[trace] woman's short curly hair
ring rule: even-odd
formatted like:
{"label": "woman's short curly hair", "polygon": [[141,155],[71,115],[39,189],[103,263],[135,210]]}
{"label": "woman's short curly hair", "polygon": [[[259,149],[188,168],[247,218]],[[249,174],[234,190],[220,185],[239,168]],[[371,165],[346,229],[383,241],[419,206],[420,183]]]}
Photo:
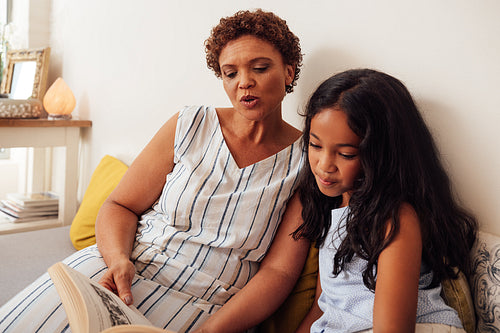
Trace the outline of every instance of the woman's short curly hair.
{"label": "woman's short curly hair", "polygon": [[213,28],[210,36],[205,42],[207,66],[214,71],[217,77],[221,78],[221,70],[219,64],[219,57],[222,50],[226,45],[229,42],[245,35],[252,35],[269,42],[275,46],[281,54],[285,64],[294,66],[295,70],[295,74],[292,83],[285,88],[287,93],[292,92],[298,78],[302,61],[301,46],[300,48],[299,38],[290,31],[285,21],[273,13],[258,9],[254,11],[239,11],[232,16],[221,19],[218,25]]}

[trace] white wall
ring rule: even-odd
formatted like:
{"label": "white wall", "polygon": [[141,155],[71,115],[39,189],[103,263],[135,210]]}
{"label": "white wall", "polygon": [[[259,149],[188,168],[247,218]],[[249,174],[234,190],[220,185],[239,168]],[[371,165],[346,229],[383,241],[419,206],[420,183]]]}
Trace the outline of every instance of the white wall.
{"label": "white wall", "polygon": [[77,106],[74,115],[94,121],[92,129],[84,132],[82,179],[82,190],[86,187],[92,171],[105,154],[111,154],[129,164],[164,121],[185,104],[229,105],[219,81],[205,66],[203,42],[220,17],[233,14],[236,10],[259,7],[273,11],[285,19],[301,40],[304,56],[304,66],[296,91],[285,99],[286,118],[296,126],[301,127],[301,120],[296,114],[318,83],[335,72],[353,67],[369,67],[385,71],[403,80],[412,92],[434,133],[457,191],[465,203],[480,219],[481,229],[500,234],[500,205],[496,203],[500,195],[500,158],[496,143],[499,139],[500,106],[500,1],[434,0],[410,1],[390,0],[314,1],[266,0],[170,1],[156,0],[143,1],[121,0],[52,0],[50,45],[52,49],[49,83],[61,75],[76,94]]}

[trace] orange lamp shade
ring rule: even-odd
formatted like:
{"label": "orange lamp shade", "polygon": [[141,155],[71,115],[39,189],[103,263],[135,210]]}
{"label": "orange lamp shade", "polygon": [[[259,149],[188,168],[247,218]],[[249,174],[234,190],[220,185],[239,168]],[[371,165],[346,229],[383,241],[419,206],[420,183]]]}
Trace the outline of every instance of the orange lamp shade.
{"label": "orange lamp shade", "polygon": [[74,109],[76,104],[76,100],[73,93],[69,87],[61,77],[58,77],[55,81],[49,88],[46,92],[43,101],[43,105],[45,109],[49,115],[56,118],[60,117],[65,118],[71,118],[71,113]]}

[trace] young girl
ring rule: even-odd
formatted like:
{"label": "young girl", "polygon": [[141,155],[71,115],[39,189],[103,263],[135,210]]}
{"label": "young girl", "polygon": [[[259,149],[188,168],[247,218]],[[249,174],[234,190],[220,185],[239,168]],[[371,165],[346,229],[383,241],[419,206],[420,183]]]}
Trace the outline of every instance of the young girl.
{"label": "young girl", "polygon": [[458,206],[453,197],[449,179],[441,163],[431,135],[405,86],[398,80],[384,73],[366,69],[348,71],[335,75],[320,85],[310,99],[306,112],[303,140],[309,163],[304,167],[299,187],[304,223],[293,233],[296,238],[305,237],[316,242],[320,250],[319,258],[320,268],[315,304],[300,326],[299,331],[322,332],[356,332],[372,329],[376,332],[464,332],[456,311],[446,305],[440,295],[440,280],[456,277],[454,266],[468,274],[470,265],[468,254],[474,240],[477,226],[475,219]]}

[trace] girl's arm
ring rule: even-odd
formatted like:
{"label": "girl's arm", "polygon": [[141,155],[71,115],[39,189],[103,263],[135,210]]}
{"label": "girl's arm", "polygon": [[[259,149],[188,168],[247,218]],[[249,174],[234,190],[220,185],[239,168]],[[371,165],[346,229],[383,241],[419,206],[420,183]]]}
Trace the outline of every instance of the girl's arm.
{"label": "girl's arm", "polygon": [[137,228],[138,217],[154,203],[160,195],[165,182],[166,175],[174,168],[174,140],[178,114],[176,114],[164,124],[131,165],[118,185],[110,195],[100,209],[96,222],[96,237],[97,245],[109,269],[103,276],[100,281],[102,285],[118,294],[125,303],[131,304],[133,300],[130,288],[135,269],[130,258]]}
{"label": "girl's arm", "polygon": [[323,315],[323,313],[318,304],[318,300],[322,292],[319,273],[318,273],[316,290],[314,303],[304,319],[303,320],[295,333],[306,333],[310,332],[311,325],[318,319]]}
{"label": "girl's arm", "polygon": [[309,241],[304,239],[294,240],[291,234],[302,224],[301,213],[302,208],[297,193],[289,201],[277,233],[269,250],[261,264],[259,270],[246,286],[233,297],[219,310],[209,318],[197,332],[240,332],[255,326],[273,313],[286,298],[295,284],[302,270],[309,248]]}
{"label": "girl's arm", "polygon": [[415,332],[417,302],[422,250],[422,240],[419,220],[412,206],[408,204],[402,204],[400,211],[400,229],[393,240],[382,252],[379,256],[373,316],[373,329],[375,333],[380,332],[388,333],[393,332]]}

